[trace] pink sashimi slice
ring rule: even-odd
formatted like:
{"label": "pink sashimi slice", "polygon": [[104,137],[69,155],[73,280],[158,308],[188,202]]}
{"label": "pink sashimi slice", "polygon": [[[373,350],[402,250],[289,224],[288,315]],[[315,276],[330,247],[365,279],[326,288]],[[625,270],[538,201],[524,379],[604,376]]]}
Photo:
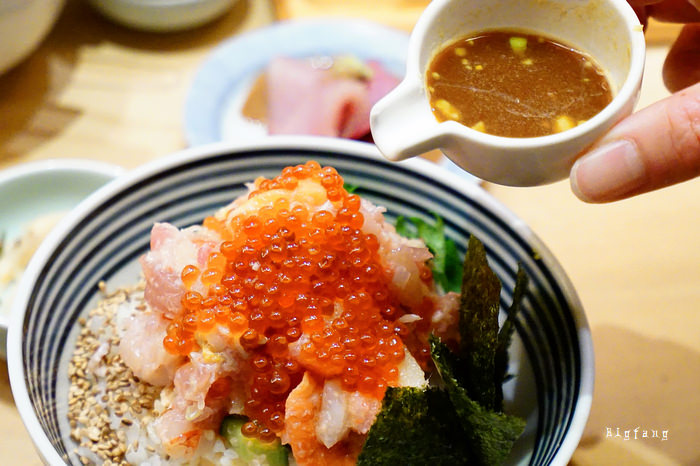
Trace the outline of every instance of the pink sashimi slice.
{"label": "pink sashimi slice", "polygon": [[373,71],[373,77],[369,81],[349,76],[343,76],[331,70],[315,68],[310,60],[279,57],[271,61],[267,69],[268,130],[270,134],[301,134],[350,138],[361,138],[369,132],[369,114],[372,104],[399,82],[377,62],[367,63]]}
{"label": "pink sashimi slice", "polygon": [[370,106],[372,106],[399,84],[399,79],[388,71],[380,62],[374,60],[366,61],[366,65],[371,69],[373,73],[368,85],[368,95]]}

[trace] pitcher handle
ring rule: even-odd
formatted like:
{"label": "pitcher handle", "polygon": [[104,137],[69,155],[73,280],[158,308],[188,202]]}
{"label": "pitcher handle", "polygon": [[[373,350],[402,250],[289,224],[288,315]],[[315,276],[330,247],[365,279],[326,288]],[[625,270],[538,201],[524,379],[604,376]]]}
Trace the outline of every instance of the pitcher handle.
{"label": "pitcher handle", "polygon": [[438,123],[431,111],[423,89],[419,84],[405,79],[395,88],[374,105],[370,114],[370,124],[373,140],[380,151],[388,160],[397,161],[420,155],[434,149],[442,147],[443,135],[439,129]]}

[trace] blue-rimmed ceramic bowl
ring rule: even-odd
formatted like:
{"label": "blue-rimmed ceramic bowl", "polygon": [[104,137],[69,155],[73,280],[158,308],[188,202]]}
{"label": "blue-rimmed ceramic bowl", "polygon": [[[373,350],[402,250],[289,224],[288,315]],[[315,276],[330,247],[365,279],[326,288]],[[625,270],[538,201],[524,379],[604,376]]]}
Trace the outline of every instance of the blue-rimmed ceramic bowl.
{"label": "blue-rimmed ceramic bowl", "polygon": [[82,203],[46,240],[30,264],[16,300],[16,311],[9,334],[8,361],[14,397],[23,419],[44,460],[51,464],[77,464],[66,416],[68,396],[68,363],[78,331],[77,320],[96,302],[99,281],[104,280],[110,289],[136,282],[139,276],[138,257],[148,250],[150,228],[155,221],[167,221],[181,227],[198,222],[246,190],[244,184],[259,176],[275,177],[283,167],[312,159],[336,167],[348,183],[359,186],[358,193],[387,208],[389,220],[399,215],[432,218],[433,211],[443,217],[448,234],[464,252],[469,234],[477,235],[486,246],[490,264],[502,281],[502,305],[510,303],[518,262],[522,263],[531,279],[513,343],[510,372],[517,375],[505,385],[506,410],[527,419],[527,429],[514,448],[509,463],[535,465],[566,464],[577,445],[589,413],[593,384],[593,354],[590,334],[580,302],[564,271],[533,232],[519,219],[485,191],[421,159],[396,164],[381,159],[373,145],[345,140],[304,137],[279,137],[239,146],[217,145],[194,148],[150,163],[115,181]]}

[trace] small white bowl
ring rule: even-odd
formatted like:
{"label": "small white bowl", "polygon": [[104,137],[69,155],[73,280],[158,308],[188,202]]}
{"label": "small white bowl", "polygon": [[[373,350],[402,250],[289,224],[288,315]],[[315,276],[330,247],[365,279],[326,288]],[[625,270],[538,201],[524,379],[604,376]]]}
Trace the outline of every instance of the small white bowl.
{"label": "small white bowl", "polygon": [[[370,117],[373,139],[384,156],[391,160],[400,160],[439,148],[455,163],[479,178],[504,185],[525,186],[545,184],[566,178],[577,156],[621,119],[631,113],[638,98],[644,66],[645,42],[642,28],[634,12],[626,0],[495,0],[487,2],[451,0],[434,0],[426,8],[416,24],[409,41],[406,78],[397,87],[374,106]],[[436,51],[452,40],[485,30],[502,28],[528,30],[561,40],[592,56],[607,72],[614,94],[612,102],[594,117],[571,129],[547,136],[527,138],[510,138],[486,134],[452,121],[438,123],[431,111],[425,83],[425,72]]]}
{"label": "small white bowl", "polygon": [[88,0],[91,5],[111,20],[128,27],[151,32],[173,32],[193,28],[204,24],[220,16],[231,7],[238,0]]}
{"label": "small white bowl", "polygon": [[[125,171],[122,167],[94,161],[71,159],[53,159],[22,164],[0,171],[0,233],[4,235],[5,243],[10,243],[19,236],[30,222],[40,216],[52,213],[69,211],[90,194]],[[4,359],[6,350],[5,343],[10,317],[9,313],[0,313],[0,357]],[[7,306],[3,303],[2,309],[9,309],[13,306]]]}
{"label": "small white bowl", "polygon": [[64,5],[65,0],[3,0],[0,4],[0,73],[5,72],[19,63],[35,50],[51,29]]}

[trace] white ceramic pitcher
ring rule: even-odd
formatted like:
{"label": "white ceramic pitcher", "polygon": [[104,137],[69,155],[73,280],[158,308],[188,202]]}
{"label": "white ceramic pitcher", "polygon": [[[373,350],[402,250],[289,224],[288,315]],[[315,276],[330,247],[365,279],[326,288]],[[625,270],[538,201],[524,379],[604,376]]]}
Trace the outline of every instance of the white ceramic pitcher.
{"label": "white ceramic pitcher", "polygon": [[[419,155],[437,148],[459,166],[482,179],[504,185],[525,186],[545,184],[566,178],[576,157],[618,121],[632,112],[638,98],[644,66],[645,44],[642,28],[634,12],[626,0],[433,0],[425,9],[412,32],[409,44],[406,75],[402,82],[373,107],[370,118],[373,140],[386,158],[396,161]],[[438,122],[431,111],[425,83],[425,73],[435,53],[452,41],[487,29],[517,29],[541,34],[560,40],[591,56],[606,71],[614,96],[612,102],[594,117],[572,129],[546,136],[529,138],[512,138],[490,135],[472,129],[453,121]]]}

